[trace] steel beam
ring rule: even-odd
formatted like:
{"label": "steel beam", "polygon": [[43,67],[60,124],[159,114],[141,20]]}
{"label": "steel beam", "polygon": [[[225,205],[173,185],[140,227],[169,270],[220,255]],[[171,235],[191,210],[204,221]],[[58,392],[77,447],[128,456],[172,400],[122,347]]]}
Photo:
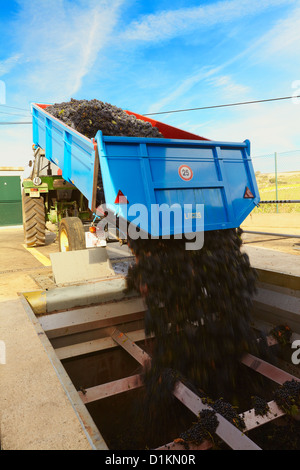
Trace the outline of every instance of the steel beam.
{"label": "steel beam", "polygon": [[[220,438],[234,450],[261,450],[260,448],[236,427],[227,421],[224,417],[219,414],[217,416],[219,423],[216,433]],[[173,392],[174,396],[180,401],[191,411],[197,416],[198,416],[201,411],[205,409],[211,409],[210,407],[202,403],[202,400],[193,392],[181,382],[178,381]],[[118,330],[116,330],[112,336],[115,341],[138,361],[141,365],[145,365],[149,361],[151,361],[151,357],[144,351],[131,341],[128,336]]]}

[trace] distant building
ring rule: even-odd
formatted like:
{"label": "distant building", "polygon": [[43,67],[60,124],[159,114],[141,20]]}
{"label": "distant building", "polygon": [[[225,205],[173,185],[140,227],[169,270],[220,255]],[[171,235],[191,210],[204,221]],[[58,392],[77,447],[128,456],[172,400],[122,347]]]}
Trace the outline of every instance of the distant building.
{"label": "distant building", "polygon": [[22,193],[21,184],[24,172],[24,167],[10,167],[0,167],[0,226],[7,226],[22,225]]}

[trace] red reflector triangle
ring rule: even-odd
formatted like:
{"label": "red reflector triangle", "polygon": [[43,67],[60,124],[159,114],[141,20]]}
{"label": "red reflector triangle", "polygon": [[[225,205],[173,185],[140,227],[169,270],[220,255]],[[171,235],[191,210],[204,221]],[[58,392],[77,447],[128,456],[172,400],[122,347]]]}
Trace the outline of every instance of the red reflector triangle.
{"label": "red reflector triangle", "polygon": [[248,187],[247,186],[244,194],[244,198],[254,198],[254,196]]}
{"label": "red reflector triangle", "polygon": [[119,191],[116,198],[115,203],[116,204],[128,204],[128,199],[127,201],[126,195],[125,197],[121,190],[119,190]]}

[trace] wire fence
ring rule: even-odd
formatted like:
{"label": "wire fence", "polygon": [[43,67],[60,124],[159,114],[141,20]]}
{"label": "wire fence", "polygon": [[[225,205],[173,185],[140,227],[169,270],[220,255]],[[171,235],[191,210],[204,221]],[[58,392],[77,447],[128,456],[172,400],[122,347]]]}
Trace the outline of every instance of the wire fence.
{"label": "wire fence", "polygon": [[254,210],[257,212],[273,213],[286,212],[300,212],[300,205],[298,201],[300,200],[300,150],[294,150],[283,152],[275,152],[270,154],[255,156],[252,157],[255,173],[260,195],[261,201],[267,201]]}

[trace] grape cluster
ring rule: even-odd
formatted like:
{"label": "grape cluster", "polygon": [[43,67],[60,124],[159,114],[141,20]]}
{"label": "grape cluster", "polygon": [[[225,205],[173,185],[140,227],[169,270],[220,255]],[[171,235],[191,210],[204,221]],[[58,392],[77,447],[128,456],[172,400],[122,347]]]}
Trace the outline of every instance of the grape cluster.
{"label": "grape cluster", "polygon": [[200,412],[198,420],[187,430],[180,434],[179,439],[174,440],[177,442],[181,442],[185,448],[188,448],[188,444],[191,443],[198,445],[206,440],[210,440],[213,436],[219,424],[215,411],[209,409],[205,409]]}
{"label": "grape cluster", "polygon": [[267,400],[257,396],[253,396],[252,398],[252,402],[255,413],[255,415],[263,416],[267,414],[269,411],[270,410],[269,407]]}
{"label": "grape cluster", "polygon": [[146,137],[162,137],[160,132],[148,122],[137,119],[134,115],[129,115],[122,109],[110,104],[96,99],[90,100],[77,100],[72,98],[69,102],[57,103],[46,108],[46,111],[57,118],[84,135],[89,138],[94,138],[100,129],[104,135],[117,136]]}
{"label": "grape cluster", "polygon": [[[246,426],[243,417],[239,415],[235,407],[229,403],[224,400],[223,398],[220,398],[214,401],[208,400],[208,401],[215,412],[220,414],[222,416],[228,421],[242,431],[246,428]],[[201,400],[205,403],[206,401],[205,399]]]}
{"label": "grape cluster", "polygon": [[[163,137],[157,128],[152,126],[151,123],[138,119],[133,115],[129,115],[122,109],[108,103],[103,102],[96,99],[90,100],[77,100],[72,98],[69,102],[57,103],[46,108],[47,112],[60,120],[82,134],[89,138],[94,138],[100,129],[103,135],[112,136],[141,137],[150,137],[161,138]],[[102,177],[100,168],[99,167],[97,186],[96,205],[97,207],[105,203],[105,198]]]}
{"label": "grape cluster", "polygon": [[291,381],[287,381],[277,389],[274,392],[274,400],[277,404],[285,413],[293,415],[299,413],[300,407],[300,382],[293,379]]}

